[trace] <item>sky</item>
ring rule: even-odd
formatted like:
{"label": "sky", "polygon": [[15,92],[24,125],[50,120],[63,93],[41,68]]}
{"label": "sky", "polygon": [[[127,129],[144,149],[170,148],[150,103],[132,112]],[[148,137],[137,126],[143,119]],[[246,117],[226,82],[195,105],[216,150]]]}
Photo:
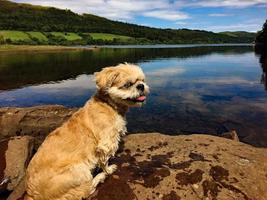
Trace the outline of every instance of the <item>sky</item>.
{"label": "sky", "polygon": [[229,31],[244,31],[255,32],[261,30],[263,24],[267,18],[267,0],[12,0],[19,3],[28,3],[36,5],[51,6],[63,9],[69,9],[79,14],[88,13],[108,18],[109,19],[153,27],[162,28],[169,28],[178,29],[183,28],[204,30],[216,32]]}

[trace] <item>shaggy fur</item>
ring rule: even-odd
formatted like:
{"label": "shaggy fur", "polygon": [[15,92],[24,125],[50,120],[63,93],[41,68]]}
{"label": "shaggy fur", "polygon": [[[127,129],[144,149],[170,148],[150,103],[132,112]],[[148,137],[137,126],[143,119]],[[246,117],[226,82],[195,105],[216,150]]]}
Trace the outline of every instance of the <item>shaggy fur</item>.
{"label": "shaggy fur", "polygon": [[[109,158],[114,155],[117,150],[120,139],[126,132],[126,122],[124,116],[129,106],[141,106],[148,92],[148,87],[144,81],[145,76],[142,71],[138,66],[125,63],[114,67],[108,67],[95,74],[97,87],[97,93],[63,125],[49,134],[29,164],[26,175],[26,200],[78,200],[88,197],[96,188],[99,183],[104,181],[107,174],[112,174],[116,169],[116,165],[108,165]],[[92,171],[98,166],[104,170],[93,178]]]}

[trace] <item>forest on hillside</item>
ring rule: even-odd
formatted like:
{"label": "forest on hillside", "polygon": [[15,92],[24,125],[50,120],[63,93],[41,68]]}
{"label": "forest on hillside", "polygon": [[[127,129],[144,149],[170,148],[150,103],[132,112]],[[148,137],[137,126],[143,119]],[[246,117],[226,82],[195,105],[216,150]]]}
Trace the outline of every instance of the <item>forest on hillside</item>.
{"label": "forest on hillside", "polygon": [[[0,0],[0,30],[12,30],[28,32],[31,31],[40,32],[48,38],[48,44],[75,44],[75,42],[79,44],[132,44],[168,44],[211,43],[250,43],[254,41],[255,34],[246,32],[231,32],[215,33],[207,31],[183,29],[164,29],[154,28],[115,21],[89,14],[80,15],[68,10],[64,10],[51,7],[34,6],[27,4],[20,4],[4,0]],[[128,40],[121,40],[117,38],[109,41],[104,39],[99,39],[95,40],[87,33],[106,33],[124,36],[129,36]],[[49,33],[56,32],[67,33],[72,32],[78,34],[81,38],[80,40],[70,42],[65,41],[64,37],[57,36]],[[44,43],[33,37],[29,43]],[[12,43],[12,40],[6,40],[2,35],[2,43],[7,42]],[[15,42],[25,43],[25,40]]]}

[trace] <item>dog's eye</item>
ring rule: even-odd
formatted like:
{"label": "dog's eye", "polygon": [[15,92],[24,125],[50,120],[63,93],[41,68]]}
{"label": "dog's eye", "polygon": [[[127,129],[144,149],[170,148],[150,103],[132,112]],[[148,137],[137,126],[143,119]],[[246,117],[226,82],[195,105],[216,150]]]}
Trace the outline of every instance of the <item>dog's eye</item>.
{"label": "dog's eye", "polygon": [[128,88],[132,86],[134,84],[130,82],[127,82],[126,85],[125,83],[123,87]]}
{"label": "dog's eye", "polygon": [[137,79],[140,81],[145,82],[145,79],[143,78],[141,79]]}

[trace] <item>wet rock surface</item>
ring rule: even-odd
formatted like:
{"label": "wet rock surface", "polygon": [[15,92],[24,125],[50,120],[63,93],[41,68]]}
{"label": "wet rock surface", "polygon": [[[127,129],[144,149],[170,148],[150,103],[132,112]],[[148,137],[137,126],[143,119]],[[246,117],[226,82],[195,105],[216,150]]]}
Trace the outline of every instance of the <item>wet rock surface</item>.
{"label": "wet rock surface", "polygon": [[112,175],[108,177],[104,183],[99,186],[93,195],[89,200],[133,200],[137,199],[146,200],[152,199],[173,200],[178,200],[182,199],[189,200],[201,199],[220,200],[236,199],[241,200],[262,200],[267,199],[267,149],[256,148],[245,144],[218,137],[203,135],[175,136],[168,136],[154,133],[148,134],[138,134],[126,136],[122,147],[115,158],[110,161],[118,165],[118,170]]}
{"label": "wet rock surface", "polygon": [[[24,177],[26,168],[32,155],[33,151],[33,143],[34,139],[29,136],[21,136],[19,137],[13,137],[0,141],[0,158],[1,156],[0,165],[0,199],[6,199],[12,191],[16,189],[21,182],[23,182]],[[17,189],[16,195],[22,195],[23,193],[23,188],[21,193],[19,194],[19,192]],[[16,197],[12,199],[17,199]]]}

